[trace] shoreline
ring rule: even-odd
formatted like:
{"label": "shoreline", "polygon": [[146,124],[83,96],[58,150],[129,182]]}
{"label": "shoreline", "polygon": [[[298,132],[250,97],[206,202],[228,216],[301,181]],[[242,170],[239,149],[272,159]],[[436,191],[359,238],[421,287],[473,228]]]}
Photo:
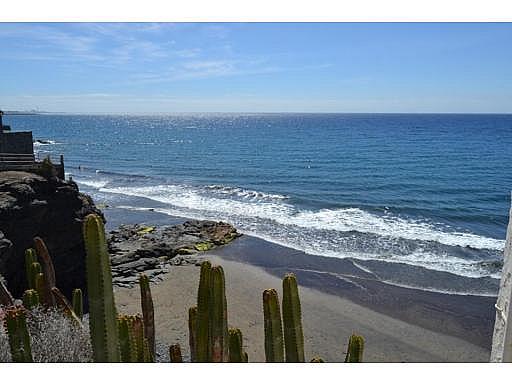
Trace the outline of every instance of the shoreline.
{"label": "shoreline", "polygon": [[[463,279],[451,274],[435,272],[411,266],[368,260],[341,259],[310,255],[247,235],[246,234],[228,245],[203,254],[204,256],[222,258],[223,264],[233,262],[242,265],[235,271],[245,268],[257,268],[271,276],[280,278],[287,272],[295,272],[302,289],[313,289],[318,294],[336,297],[396,321],[401,321],[424,330],[462,339],[484,350],[490,350],[494,320],[494,310],[495,296],[482,296],[441,293],[400,286],[384,282],[390,277],[406,283],[411,280],[422,281],[438,280],[452,290],[458,287],[467,289],[468,281],[476,286],[485,282],[480,279]],[[109,230],[121,223],[126,224],[143,222],[154,225],[172,225],[188,219],[147,211],[131,211],[115,208],[104,209]],[[174,267],[166,276],[181,270],[186,267]],[[481,354],[481,361],[487,360]],[[193,297],[197,288],[193,287]]]}
{"label": "shoreline", "polygon": [[[317,355],[329,362],[342,362],[347,345],[348,338],[353,332],[365,336],[364,362],[467,362],[488,361],[489,351],[465,340],[425,329],[377,312],[343,298],[299,285],[304,330],[306,362]],[[225,259],[211,253],[205,256],[213,263],[222,265],[226,276],[226,291],[228,306],[228,322],[230,327],[237,327],[241,329],[245,348],[249,356],[249,362],[264,362],[264,347],[263,314],[261,296],[263,289],[272,287],[277,289],[281,298],[281,279],[256,266]],[[188,329],[188,307],[195,305],[200,268],[192,265],[174,267],[158,284],[151,285],[155,304],[156,339],[161,347],[162,359],[166,359],[164,346],[178,342],[181,346],[184,358],[189,360]],[[116,304],[121,311],[127,313],[135,313],[140,311],[140,294],[138,288],[115,288]]]}

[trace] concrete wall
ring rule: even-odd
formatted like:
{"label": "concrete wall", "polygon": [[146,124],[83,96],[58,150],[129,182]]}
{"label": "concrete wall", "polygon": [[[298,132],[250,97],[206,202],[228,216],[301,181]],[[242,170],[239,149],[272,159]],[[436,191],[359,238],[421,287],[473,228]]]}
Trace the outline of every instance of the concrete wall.
{"label": "concrete wall", "polygon": [[5,132],[0,134],[0,153],[33,154],[33,143],[32,132]]}

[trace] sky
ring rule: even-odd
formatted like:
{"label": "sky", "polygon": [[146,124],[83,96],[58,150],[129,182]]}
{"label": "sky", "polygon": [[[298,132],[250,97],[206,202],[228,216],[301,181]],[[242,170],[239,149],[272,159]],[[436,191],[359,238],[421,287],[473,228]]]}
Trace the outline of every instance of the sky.
{"label": "sky", "polygon": [[0,63],[0,108],[6,110],[37,110],[71,113],[131,113],[136,114],[196,112],[367,112],[512,113],[512,23],[233,23],[141,23],[0,23],[1,58]]}

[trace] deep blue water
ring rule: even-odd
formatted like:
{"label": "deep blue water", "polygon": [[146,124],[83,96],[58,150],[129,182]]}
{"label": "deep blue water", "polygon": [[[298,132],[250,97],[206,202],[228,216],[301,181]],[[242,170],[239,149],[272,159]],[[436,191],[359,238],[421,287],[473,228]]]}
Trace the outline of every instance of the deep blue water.
{"label": "deep blue water", "polygon": [[59,115],[7,116],[3,119],[15,130],[32,129],[35,139],[50,140],[53,144],[35,144],[39,156],[64,154],[68,172],[84,191],[91,194],[98,202],[128,209],[154,209],[174,216],[219,219],[231,222],[247,233],[315,255],[366,258],[406,263],[468,276],[498,276],[508,217],[512,184],[512,115],[289,114],[219,115],[142,116],[77,116]]}

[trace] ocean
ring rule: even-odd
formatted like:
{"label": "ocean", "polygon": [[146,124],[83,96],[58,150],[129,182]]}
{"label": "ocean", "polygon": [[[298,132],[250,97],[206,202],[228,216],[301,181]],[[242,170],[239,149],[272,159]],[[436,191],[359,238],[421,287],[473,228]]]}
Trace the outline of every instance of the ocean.
{"label": "ocean", "polygon": [[67,175],[77,182],[83,192],[90,194],[97,203],[128,211],[153,211],[176,217],[221,220],[234,224],[241,232],[281,245],[314,255],[405,264],[468,278],[499,279],[512,189],[512,115],[442,114],[198,114],[155,116],[87,115],[48,115],[4,116],[14,130],[33,130],[37,157],[64,155]]}

